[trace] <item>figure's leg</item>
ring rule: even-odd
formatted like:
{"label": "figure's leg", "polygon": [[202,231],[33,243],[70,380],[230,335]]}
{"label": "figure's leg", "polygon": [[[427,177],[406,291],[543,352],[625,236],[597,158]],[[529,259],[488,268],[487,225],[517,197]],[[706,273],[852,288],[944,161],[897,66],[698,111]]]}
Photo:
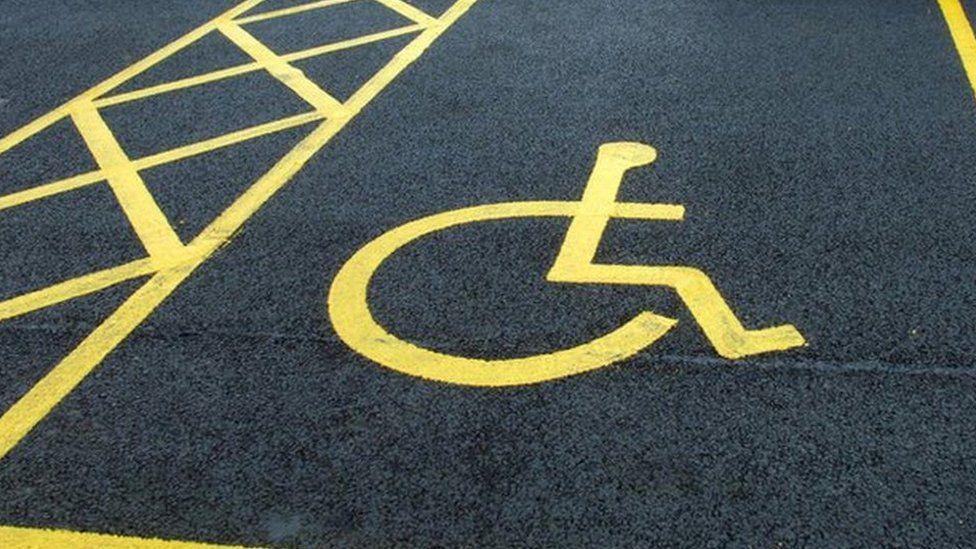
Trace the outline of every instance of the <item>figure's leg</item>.
{"label": "figure's leg", "polygon": [[718,354],[723,357],[733,359],[767,352],[784,350],[804,345],[806,341],[793,325],[785,325],[751,331],[744,327],[721,294],[705,273],[695,268],[678,266],[655,266],[590,264],[569,272],[565,270],[550,274],[549,280],[563,282],[656,286],[672,287],[685,304]]}
{"label": "figure's leg", "polygon": [[645,284],[659,285],[663,283],[675,289],[719,355],[732,359],[774,351],[784,350],[804,345],[806,341],[793,325],[783,325],[764,329],[750,330],[745,328],[707,275],[700,270],[687,267],[645,267],[639,274],[644,275]]}

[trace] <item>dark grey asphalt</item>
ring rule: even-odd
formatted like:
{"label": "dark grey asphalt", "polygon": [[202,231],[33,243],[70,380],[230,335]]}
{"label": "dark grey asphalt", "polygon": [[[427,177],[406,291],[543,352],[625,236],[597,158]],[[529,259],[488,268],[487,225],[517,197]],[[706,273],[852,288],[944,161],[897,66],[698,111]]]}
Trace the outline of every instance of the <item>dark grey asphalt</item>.
{"label": "dark grey asphalt", "polygon": [[[868,546],[964,546],[976,539],[971,509],[976,501],[976,217],[976,103],[935,1],[695,2],[680,0],[575,0],[567,3],[482,0],[386,90],[114,353],[0,464],[0,523],[205,541],[277,546]],[[339,342],[326,317],[325,294],[340,265],[367,241],[413,218],[491,201],[579,198],[599,144],[620,139],[651,143],[661,155],[653,167],[630,174],[621,193],[629,201],[685,203],[688,219],[679,225],[613,221],[598,258],[619,263],[696,265],[709,273],[749,327],[793,322],[810,341],[806,349],[738,362],[718,359],[682,305],[666,290],[553,285],[543,281],[567,227],[563,221],[512,221],[455,229],[412,246],[384,265],[374,286],[376,317],[405,338],[441,350],[493,358],[543,352],[585,341],[648,308],[682,319],[678,330],[634,359],[593,373],[532,387],[490,391],[429,383],[378,367]],[[0,131],[4,135],[233,5],[227,1],[6,0],[0,11]],[[91,188],[0,214],[0,298],[141,255],[140,245],[105,187]],[[255,76],[105,110],[124,147],[143,155],[299,111],[300,102],[266,76]],[[304,133],[297,129],[144,174],[146,182],[188,240]],[[5,409],[138,286],[132,283],[0,324],[0,403]],[[88,159],[79,144],[55,139],[24,154],[0,157],[0,194],[69,174]],[[140,78],[152,83],[241,62],[239,52],[217,46],[206,55]],[[335,59],[305,72],[344,97],[363,79],[360,63]],[[343,35],[326,20],[296,17],[291,35],[278,37],[283,52]],[[221,118],[220,127],[197,124],[208,113]],[[384,22],[367,13],[360,28]]]}

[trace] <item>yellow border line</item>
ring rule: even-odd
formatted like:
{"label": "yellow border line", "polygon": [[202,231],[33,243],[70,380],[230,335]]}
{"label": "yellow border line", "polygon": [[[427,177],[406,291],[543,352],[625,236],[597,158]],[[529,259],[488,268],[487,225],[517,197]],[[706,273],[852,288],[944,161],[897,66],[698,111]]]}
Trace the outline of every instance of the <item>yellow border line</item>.
{"label": "yellow border line", "polygon": [[62,549],[66,548],[79,549],[245,549],[241,546],[219,545],[206,543],[144,538],[85,532],[22,527],[0,526],[0,545],[5,549]]}
{"label": "yellow border line", "polygon": [[972,90],[976,95],[976,37],[971,24],[959,0],[938,0],[938,2],[967,76]]}

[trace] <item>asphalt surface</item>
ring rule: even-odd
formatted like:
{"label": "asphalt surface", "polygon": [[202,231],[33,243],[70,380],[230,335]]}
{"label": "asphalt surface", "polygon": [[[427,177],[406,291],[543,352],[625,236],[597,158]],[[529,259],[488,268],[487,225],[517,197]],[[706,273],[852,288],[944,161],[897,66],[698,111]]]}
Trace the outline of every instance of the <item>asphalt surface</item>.
{"label": "asphalt surface", "polygon": [[[538,3],[480,0],[382,93],[0,462],[0,524],[263,546],[959,546],[976,539],[971,510],[976,499],[976,283],[976,101],[936,1],[713,2],[608,0]],[[652,144],[660,153],[652,167],[629,173],[620,192],[626,201],[684,203],[685,222],[612,221],[597,257],[610,263],[693,265],[706,271],[749,328],[794,323],[809,343],[801,349],[733,362],[718,357],[672,290],[551,283],[544,280],[566,232],[566,220],[529,219],[467,225],[416,242],[384,263],[369,293],[376,318],[406,340],[451,354],[496,358],[551,352],[604,334],[645,309],[679,318],[677,330],[630,360],[586,374],[526,387],[484,389],[429,382],[380,367],[338,340],[325,310],[328,288],[343,262],[371,239],[414,218],[461,207],[502,201],[579,199],[600,143],[623,140]],[[0,11],[0,134],[7,134],[234,5],[226,1],[6,0]],[[145,255],[107,187],[96,185],[0,212],[0,299]],[[104,116],[125,149],[141,156],[302,111],[301,101],[263,72],[105,109]],[[145,181],[181,236],[188,241],[310,130],[304,126],[143,173]],[[142,279],[0,323],[0,405],[6,410],[139,286]],[[0,195],[93,169],[84,145],[68,126],[0,157]],[[352,9],[333,19],[305,14],[289,18],[287,32],[262,21],[252,31],[273,49],[290,51],[389,27],[390,11]],[[406,41],[395,39],[362,53],[298,64],[310,78],[344,99]],[[217,44],[135,78],[132,89],[248,61],[233,47]],[[414,2],[436,16],[450,2]]]}

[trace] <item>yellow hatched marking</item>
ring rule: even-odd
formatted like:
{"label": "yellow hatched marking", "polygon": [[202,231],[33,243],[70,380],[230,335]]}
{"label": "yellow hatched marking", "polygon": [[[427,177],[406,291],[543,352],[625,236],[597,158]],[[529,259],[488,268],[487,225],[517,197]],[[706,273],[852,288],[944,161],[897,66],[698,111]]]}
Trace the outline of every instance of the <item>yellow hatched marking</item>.
{"label": "yellow hatched marking", "polygon": [[18,129],[0,140],[0,155],[30,137],[70,115],[73,103],[94,100],[169,57],[198,40],[216,28],[217,21],[227,18],[233,18],[261,3],[264,0],[246,0],[215,19],[202,25],[150,55],[91,88],[72,100]]}
{"label": "yellow hatched marking", "polygon": [[234,22],[228,20],[219,22],[217,27],[225,36],[262,66],[273,76],[291,89],[304,100],[314,107],[325,116],[336,116],[342,112],[342,104],[306,77],[302,71],[290,65],[275,53]]}
{"label": "yellow hatched marking", "polygon": [[[140,171],[164,164],[181,160],[266,135],[307,124],[322,119],[323,115],[313,112],[293,116],[247,128],[210,139],[201,141],[138,159],[132,160],[133,167]],[[106,176],[98,170],[0,197],[0,211],[9,208],[103,181]]]}
{"label": "yellow hatched marking", "polygon": [[[160,262],[154,275],[10,408],[0,418],[0,460],[4,457],[123,340],[202,263],[229,240],[262,205],[286,185],[289,180],[358,113],[411,64],[448,28],[473,6],[476,0],[458,0],[433,24],[429,25],[349,98],[343,108],[344,116],[327,118],[282,158],[190,243],[169,261]],[[226,29],[261,58],[260,63],[274,65],[278,62],[252,46],[261,45],[248,42],[232,25],[227,25],[230,18],[257,4],[250,0],[204,27]],[[95,88],[102,93],[109,90],[101,85]],[[169,56],[180,49],[168,47]],[[153,55],[157,62],[166,56]],[[179,43],[189,43],[185,37]],[[122,71],[133,76],[133,71]]]}
{"label": "yellow hatched marking", "polygon": [[[124,103],[178,90],[209,83],[265,69],[261,64],[255,62],[210,72],[141,89],[99,99],[93,102],[100,108]],[[301,60],[379,41],[416,32],[423,30],[424,26],[420,25],[409,25],[404,27],[393,29],[321,46],[314,47],[280,56],[283,61],[290,62]]]}
{"label": "yellow hatched marking", "polygon": [[149,192],[137,170],[126,155],[110,130],[93,105],[82,102],[72,113],[72,117],[88,147],[109,183],[121,206],[138,236],[151,256],[164,260],[172,258],[183,249],[182,243],[165,216]]}
{"label": "yellow hatched marking", "polygon": [[376,0],[377,2],[407,18],[414,21],[419,24],[428,25],[436,22],[437,20],[426,13],[402,0]]}
{"label": "yellow hatched marking", "polygon": [[244,17],[240,17],[235,19],[237,23],[242,25],[259,21],[283,17],[300,13],[332,6],[347,3],[356,0],[321,0],[292,7],[267,12]]}
{"label": "yellow hatched marking", "polygon": [[6,549],[62,549],[66,548],[81,549],[245,549],[241,546],[217,545],[197,542],[175,541],[150,538],[143,538],[94,533],[19,527],[0,526],[0,545]]}

